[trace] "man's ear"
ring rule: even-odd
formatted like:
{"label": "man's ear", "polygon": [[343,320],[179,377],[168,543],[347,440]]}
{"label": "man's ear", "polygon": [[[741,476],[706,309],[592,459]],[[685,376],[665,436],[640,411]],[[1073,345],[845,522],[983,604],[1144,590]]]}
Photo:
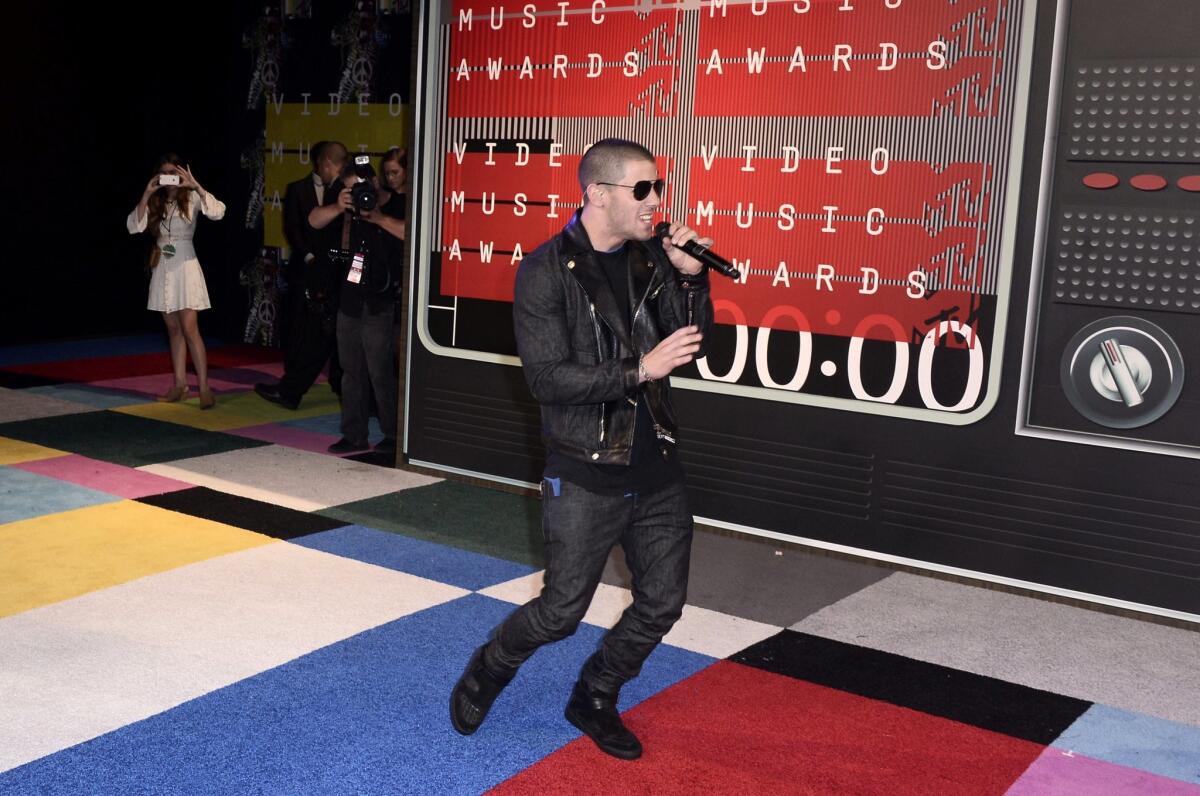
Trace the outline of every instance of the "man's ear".
{"label": "man's ear", "polygon": [[591,182],[587,187],[588,203],[597,206],[602,207],[606,204],[607,194],[603,186]]}

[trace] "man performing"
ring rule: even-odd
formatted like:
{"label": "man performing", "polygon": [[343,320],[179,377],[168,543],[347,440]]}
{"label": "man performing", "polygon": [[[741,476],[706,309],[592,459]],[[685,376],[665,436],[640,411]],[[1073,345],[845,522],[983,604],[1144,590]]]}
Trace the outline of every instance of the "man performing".
{"label": "man performing", "polygon": [[698,237],[692,229],[674,222],[663,241],[654,239],[654,214],[659,210],[664,187],[651,152],[634,142],[606,138],[588,149],[577,171],[585,203],[564,229],[521,262],[515,282],[514,323],[518,350],[530,390],[540,405],[547,457],[542,485],[546,567],[541,595],[515,611],[473,655],[451,695],[451,722],[462,735],[473,734],[520,665],[541,646],[572,635],[589,606],[613,545],[621,543],[632,577],[633,602],[583,666],[564,716],[608,754],[630,760],[641,756],[641,743],[624,725],[616,708],[620,687],[639,673],[644,661],[681,615],[686,593],[693,526],[675,446],[676,432],[668,375],[695,358],[713,323],[708,281],[703,265],[675,246]]}

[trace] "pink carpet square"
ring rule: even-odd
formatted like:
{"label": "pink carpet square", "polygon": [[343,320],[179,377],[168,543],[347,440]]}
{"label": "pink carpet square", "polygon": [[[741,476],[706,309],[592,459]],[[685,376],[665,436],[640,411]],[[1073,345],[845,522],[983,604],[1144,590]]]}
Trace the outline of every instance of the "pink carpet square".
{"label": "pink carpet square", "polygon": [[[250,391],[258,382],[275,383],[282,377],[283,363],[273,363],[261,363],[245,367],[210,370],[209,377],[210,388],[217,394]],[[154,397],[164,392],[171,386],[172,379],[168,371],[162,374],[134,376],[90,382],[93,386],[119,390],[148,397]],[[198,392],[197,381],[194,373],[188,372],[188,382],[193,395]],[[322,375],[317,382],[325,380]]]}
{"label": "pink carpet square", "polygon": [[193,488],[191,484],[119,465],[101,461],[74,454],[64,456],[16,464],[12,466],[37,474],[57,479],[128,499],[133,499]]}
{"label": "pink carpet square", "polygon": [[1057,796],[1061,794],[1091,794],[1095,796],[1200,796],[1200,786],[1077,754],[1069,754],[1055,747],[1048,747],[1011,787],[1005,796]]}

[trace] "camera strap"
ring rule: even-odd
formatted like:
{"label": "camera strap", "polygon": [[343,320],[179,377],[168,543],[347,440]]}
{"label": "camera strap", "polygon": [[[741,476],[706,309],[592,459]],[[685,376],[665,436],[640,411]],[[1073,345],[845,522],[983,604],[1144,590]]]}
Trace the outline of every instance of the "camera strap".
{"label": "camera strap", "polygon": [[349,253],[352,218],[349,213],[343,213],[342,222],[342,229],[340,247],[343,252]]}

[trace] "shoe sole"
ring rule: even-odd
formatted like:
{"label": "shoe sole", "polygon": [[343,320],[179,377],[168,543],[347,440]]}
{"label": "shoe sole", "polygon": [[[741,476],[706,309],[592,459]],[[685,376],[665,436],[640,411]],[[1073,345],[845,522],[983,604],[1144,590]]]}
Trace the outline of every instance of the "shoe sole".
{"label": "shoe sole", "polygon": [[587,737],[592,740],[598,749],[604,753],[619,759],[628,760],[634,760],[640,758],[643,750],[624,751],[609,749],[602,746],[596,740],[584,727],[580,722],[575,719],[571,711],[567,710],[564,714],[565,719],[574,726]]}

